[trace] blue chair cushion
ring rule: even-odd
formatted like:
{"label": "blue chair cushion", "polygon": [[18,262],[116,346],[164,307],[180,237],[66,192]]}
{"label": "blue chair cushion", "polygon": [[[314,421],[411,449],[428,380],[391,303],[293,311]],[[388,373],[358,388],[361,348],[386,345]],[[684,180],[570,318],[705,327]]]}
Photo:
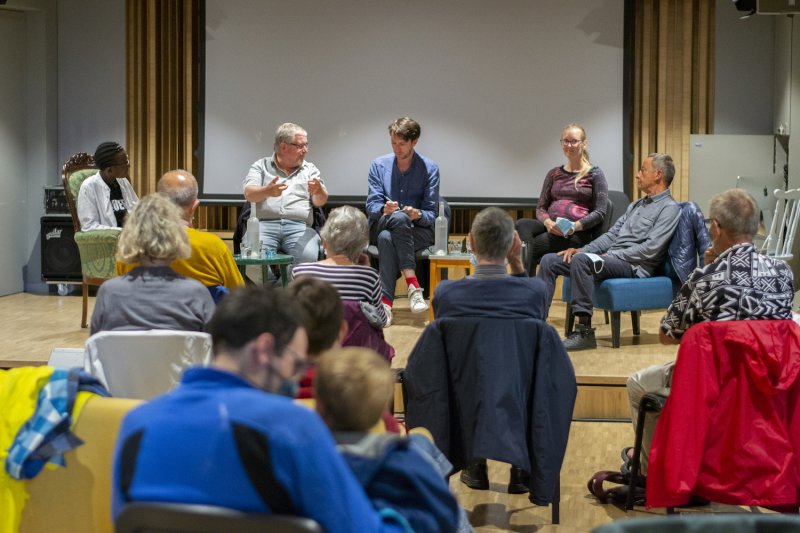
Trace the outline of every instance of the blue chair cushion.
{"label": "blue chair cushion", "polygon": [[[655,276],[648,278],[622,278],[608,279],[595,284],[593,294],[593,307],[613,312],[658,309],[667,308],[671,303],[678,286],[671,278],[664,276]],[[562,299],[567,302],[571,301],[571,281],[569,277],[563,277]]]}

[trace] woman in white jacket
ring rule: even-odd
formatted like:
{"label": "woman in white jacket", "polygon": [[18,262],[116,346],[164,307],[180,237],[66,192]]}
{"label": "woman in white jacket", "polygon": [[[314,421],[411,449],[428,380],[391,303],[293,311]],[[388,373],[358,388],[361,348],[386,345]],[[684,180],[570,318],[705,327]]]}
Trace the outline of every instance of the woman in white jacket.
{"label": "woman in white jacket", "polygon": [[123,147],[115,142],[104,142],[99,145],[94,155],[95,165],[100,170],[82,183],[76,204],[82,231],[121,228],[127,214],[139,200],[127,178],[130,164],[127,153]]}

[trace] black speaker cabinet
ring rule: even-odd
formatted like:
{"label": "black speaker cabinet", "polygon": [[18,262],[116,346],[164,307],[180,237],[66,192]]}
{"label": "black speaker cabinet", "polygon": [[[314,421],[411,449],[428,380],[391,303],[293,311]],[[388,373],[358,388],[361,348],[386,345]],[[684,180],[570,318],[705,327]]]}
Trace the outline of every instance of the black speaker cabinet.
{"label": "black speaker cabinet", "polygon": [[74,230],[71,217],[67,216],[43,216],[41,220],[41,266],[42,280],[48,282],[58,282],[81,281],[82,277],[79,252],[74,239]]}

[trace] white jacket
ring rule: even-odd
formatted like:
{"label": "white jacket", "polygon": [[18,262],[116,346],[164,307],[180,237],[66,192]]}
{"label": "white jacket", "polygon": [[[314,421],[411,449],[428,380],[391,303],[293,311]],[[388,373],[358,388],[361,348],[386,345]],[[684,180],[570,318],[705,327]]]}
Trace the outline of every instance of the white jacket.
{"label": "white jacket", "polygon": [[[77,211],[82,231],[118,228],[115,216],[110,201],[110,188],[105,184],[99,172],[84,180],[79,191],[77,202]],[[139,200],[127,178],[120,178],[116,180],[121,188],[123,200],[129,212]]]}

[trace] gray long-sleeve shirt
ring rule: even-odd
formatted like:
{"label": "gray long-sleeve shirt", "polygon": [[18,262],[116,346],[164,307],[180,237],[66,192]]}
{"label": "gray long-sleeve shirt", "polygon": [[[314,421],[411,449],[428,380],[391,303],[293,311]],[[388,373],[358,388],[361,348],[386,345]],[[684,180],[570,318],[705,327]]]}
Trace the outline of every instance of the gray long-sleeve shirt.
{"label": "gray long-sleeve shirt", "polygon": [[643,198],[631,204],[610,230],[582,248],[579,252],[605,254],[630,263],[637,277],[650,277],[658,266],[662,263],[672,236],[679,222],[680,205],[672,198],[669,190]]}

